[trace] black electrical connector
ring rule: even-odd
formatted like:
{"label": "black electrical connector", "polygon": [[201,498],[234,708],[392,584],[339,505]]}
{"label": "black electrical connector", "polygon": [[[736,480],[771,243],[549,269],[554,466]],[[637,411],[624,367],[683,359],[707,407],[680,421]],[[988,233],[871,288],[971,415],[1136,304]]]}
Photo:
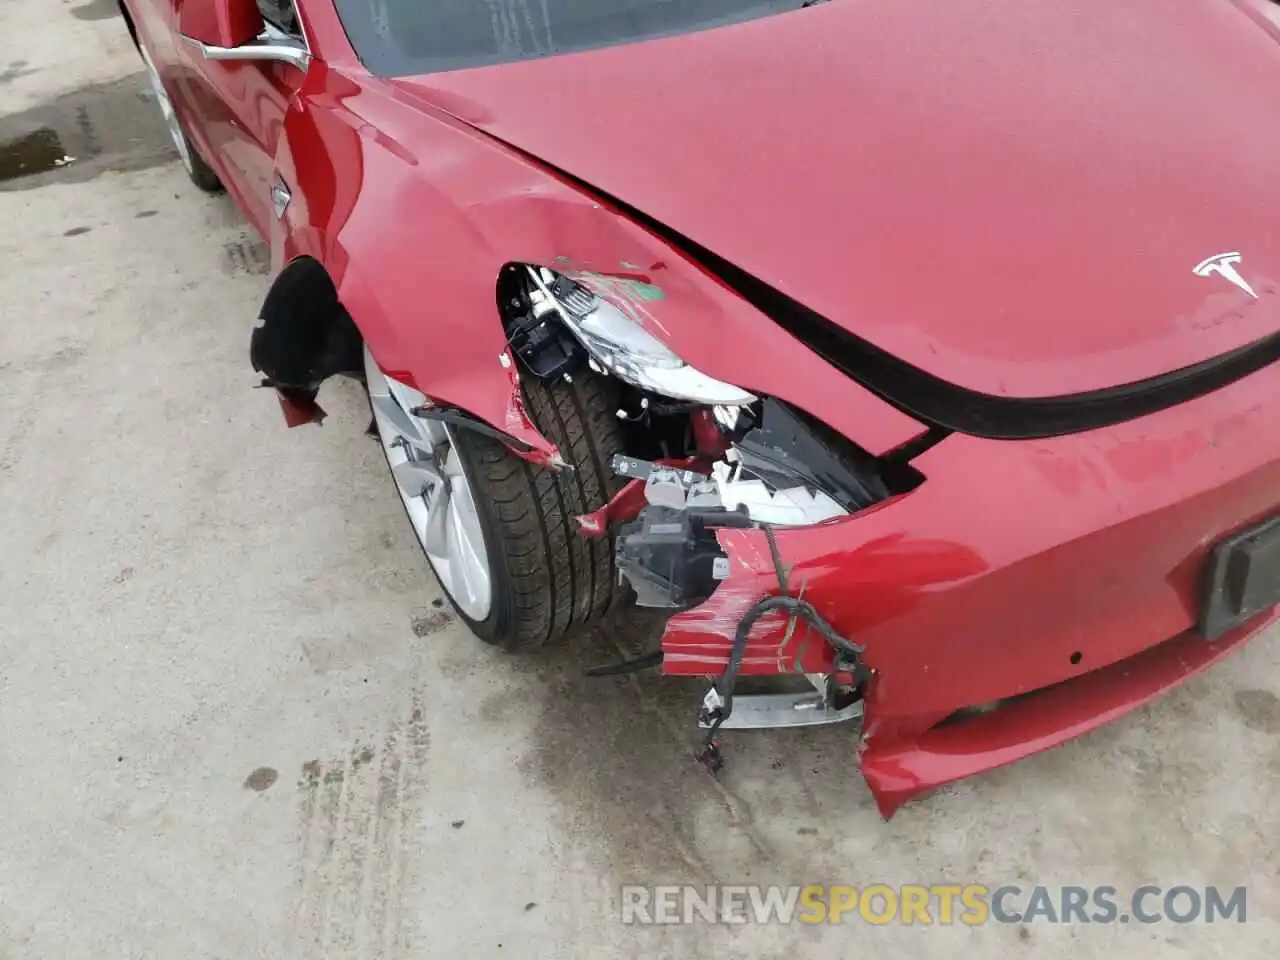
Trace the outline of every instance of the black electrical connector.
{"label": "black electrical connector", "polygon": [[505,304],[506,328],[509,346],[524,369],[540,379],[550,379],[572,372],[585,363],[585,352],[560,320],[558,309],[547,310],[540,317],[535,311],[527,290],[520,285],[510,284],[505,291]]}
{"label": "black electrical connector", "polygon": [[745,514],[718,508],[680,508],[651,505],[642,510],[636,520],[622,528],[616,542],[615,558],[618,569],[633,586],[639,607],[686,608],[705,601],[728,572],[728,561],[714,532],[717,527],[749,527],[752,521]]}

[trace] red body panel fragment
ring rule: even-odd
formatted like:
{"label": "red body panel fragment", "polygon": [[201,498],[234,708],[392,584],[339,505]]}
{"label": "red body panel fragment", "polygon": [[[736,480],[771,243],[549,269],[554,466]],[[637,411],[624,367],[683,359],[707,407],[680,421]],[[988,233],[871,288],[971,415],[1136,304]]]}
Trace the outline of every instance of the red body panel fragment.
{"label": "red body panel fragment", "polygon": [[288,396],[284,393],[277,391],[277,395],[286,423],[289,428],[312,424],[320,425],[327,416],[325,412],[313,398],[295,397]]}

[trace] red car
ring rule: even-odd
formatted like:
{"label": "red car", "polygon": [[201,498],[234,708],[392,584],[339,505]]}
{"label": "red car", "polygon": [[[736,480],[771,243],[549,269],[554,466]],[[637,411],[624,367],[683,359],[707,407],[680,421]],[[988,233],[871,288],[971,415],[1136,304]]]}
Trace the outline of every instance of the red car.
{"label": "red car", "polygon": [[457,614],[483,640],[511,649],[539,646],[629,601],[669,610],[658,652],[601,672],[658,666],[667,674],[707,676],[704,762],[719,765],[718,729],[861,720],[860,766],[885,816],[917,793],[1060,743],[1143,704],[1236,648],[1271,621],[1280,593],[1280,131],[1280,8],[1267,0],[892,0],[122,0],[181,156],[199,188],[225,188],[270,245],[275,278],[252,338],[251,359],[294,425],[321,418],[315,392],[332,375],[362,376],[408,518]]}

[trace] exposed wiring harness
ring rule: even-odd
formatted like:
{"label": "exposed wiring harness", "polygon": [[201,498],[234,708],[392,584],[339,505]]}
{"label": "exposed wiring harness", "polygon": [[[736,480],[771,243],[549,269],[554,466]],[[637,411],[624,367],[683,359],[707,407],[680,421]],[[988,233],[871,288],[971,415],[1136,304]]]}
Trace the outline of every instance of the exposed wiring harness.
{"label": "exposed wiring harness", "polygon": [[703,720],[709,723],[697,760],[714,773],[723,766],[724,761],[715,739],[717,732],[733,711],[734,689],[751,630],[761,617],[774,610],[786,610],[789,617],[803,620],[831,646],[836,655],[836,671],[852,673],[856,685],[862,685],[870,676],[861,659],[864,647],[839,634],[807,600],[788,594],[788,580],[771,524],[762,524],[781,593],[764,598],[752,606],[738,623],[729,660],[717,686],[721,702],[717,707],[704,711]]}

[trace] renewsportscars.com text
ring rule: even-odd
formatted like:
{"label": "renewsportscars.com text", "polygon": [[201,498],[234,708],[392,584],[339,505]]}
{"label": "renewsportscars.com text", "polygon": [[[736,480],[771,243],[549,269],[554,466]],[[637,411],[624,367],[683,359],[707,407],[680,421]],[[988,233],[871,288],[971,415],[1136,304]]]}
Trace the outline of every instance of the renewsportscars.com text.
{"label": "renewsportscars.com text", "polygon": [[690,924],[694,923],[767,924],[834,924],[847,923],[976,926],[993,922],[1009,924],[1123,924],[1247,922],[1247,888],[1144,885],[1123,893],[1113,886],[1036,886],[961,884],[898,885],[874,884],[861,887],[844,885],[773,886],[753,885],[711,885],[623,886],[621,892],[621,921],[625,924]]}

